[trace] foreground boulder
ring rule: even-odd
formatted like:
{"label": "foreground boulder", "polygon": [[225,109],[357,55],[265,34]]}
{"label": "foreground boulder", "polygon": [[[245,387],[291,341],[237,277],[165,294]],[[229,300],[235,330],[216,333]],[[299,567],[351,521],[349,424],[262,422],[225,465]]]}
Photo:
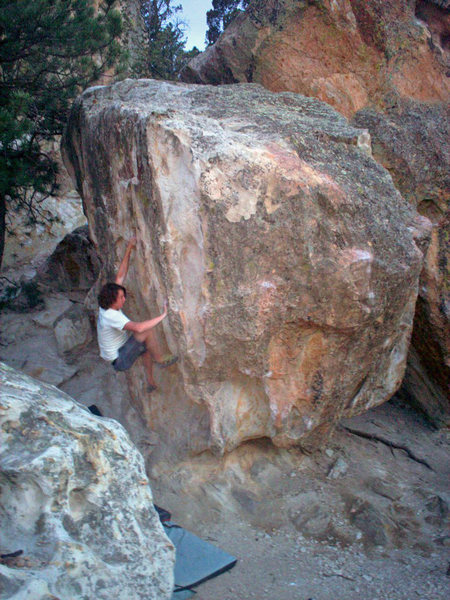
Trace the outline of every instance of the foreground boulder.
{"label": "foreground boulder", "polygon": [[281,446],[316,447],[343,414],[351,415],[388,400],[397,389],[403,377],[423,256],[430,225],[397,192],[388,173],[371,158],[368,132],[350,126],[345,119],[324,103],[290,93],[274,94],[257,85],[205,87],[142,80],[87,90],[75,104],[64,140],[65,160],[82,194],[91,234],[105,260],[104,277],[112,277],[123,254],[127,238],[136,233],[138,242],[127,284],[130,291],[126,312],[136,320],[160,313],[164,297],[169,297],[170,313],[160,329],[170,349],[181,357],[177,366],[160,374],[160,392],[147,397],[142,369],[135,367],[129,374],[130,393],[144,412],[150,427],[160,432],[166,449],[175,453],[198,452],[210,447],[228,451],[248,439],[268,437]]}
{"label": "foreground boulder", "polygon": [[4,557],[1,562],[2,598],[64,599],[77,598],[162,600],[171,597],[173,582],[174,549],[164,533],[152,503],[152,495],[145,473],[142,457],[131,444],[123,428],[114,421],[95,417],[69,397],[52,386],[39,382],[0,363],[0,480],[2,501],[1,522],[1,555],[9,555],[22,551],[18,556]]}

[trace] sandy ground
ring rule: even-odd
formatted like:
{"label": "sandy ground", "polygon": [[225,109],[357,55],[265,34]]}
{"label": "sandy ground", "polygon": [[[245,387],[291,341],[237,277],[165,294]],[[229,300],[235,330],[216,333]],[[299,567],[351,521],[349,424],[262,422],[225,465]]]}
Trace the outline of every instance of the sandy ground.
{"label": "sandy ground", "polygon": [[407,551],[380,552],[378,556],[368,557],[361,548],[345,549],[325,543],[314,543],[287,529],[264,535],[245,524],[234,524],[225,528],[211,526],[202,528],[207,539],[216,540],[220,547],[225,548],[239,559],[234,569],[197,587],[198,592],[195,597],[199,600],[273,599],[282,600],[301,600],[305,599],[324,600],[359,600],[363,598],[370,600],[444,599],[449,597],[449,587],[445,575],[444,555],[435,553],[428,557],[416,557]]}

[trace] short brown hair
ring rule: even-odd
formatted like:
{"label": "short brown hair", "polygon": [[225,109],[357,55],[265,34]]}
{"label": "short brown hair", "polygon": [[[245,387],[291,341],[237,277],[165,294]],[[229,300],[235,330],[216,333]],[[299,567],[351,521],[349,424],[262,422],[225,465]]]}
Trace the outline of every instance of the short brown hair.
{"label": "short brown hair", "polygon": [[107,310],[116,301],[118,294],[119,290],[123,290],[125,297],[126,295],[126,288],[116,283],[106,283],[101,289],[98,296],[98,300],[99,306],[103,309]]}

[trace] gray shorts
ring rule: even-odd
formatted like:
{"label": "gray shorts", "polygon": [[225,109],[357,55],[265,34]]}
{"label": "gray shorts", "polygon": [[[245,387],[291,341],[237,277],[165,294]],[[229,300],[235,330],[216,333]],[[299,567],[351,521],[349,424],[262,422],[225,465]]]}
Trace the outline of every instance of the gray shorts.
{"label": "gray shorts", "polygon": [[147,349],[145,343],[137,341],[134,336],[130,336],[126,343],[120,347],[118,353],[119,353],[118,358],[111,363],[113,367],[116,371],[123,371],[127,370],[132,366],[139,356],[146,352]]}

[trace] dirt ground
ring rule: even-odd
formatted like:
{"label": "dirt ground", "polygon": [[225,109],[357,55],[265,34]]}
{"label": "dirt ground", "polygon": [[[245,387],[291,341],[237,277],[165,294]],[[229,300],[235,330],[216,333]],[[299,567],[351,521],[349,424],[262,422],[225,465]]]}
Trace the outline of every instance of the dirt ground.
{"label": "dirt ground", "polygon": [[450,597],[448,509],[448,446],[445,432],[434,431],[421,416],[399,401],[394,400],[363,415],[343,422],[325,449],[308,458],[295,451],[279,451],[267,444],[253,443],[223,460],[219,469],[209,457],[202,457],[158,478],[152,485],[156,501],[171,510],[174,521],[233,555],[239,560],[233,569],[196,587],[196,600],[362,600],[438,600]]}
{"label": "dirt ground", "polygon": [[[233,569],[196,587],[196,600],[437,600],[450,598],[448,511],[450,502],[448,432],[434,430],[420,414],[395,399],[358,417],[344,421],[322,450],[307,456],[296,450],[279,450],[266,440],[249,442],[226,456],[218,457],[206,452],[175,466],[152,464],[151,453],[147,461],[155,503],[171,511],[173,521],[235,556],[239,560]],[[57,351],[51,324],[55,315],[65,308],[60,296],[55,296],[44,310],[25,314],[4,311],[2,315],[0,360],[56,385],[86,405],[96,403],[104,415],[116,418],[128,426],[134,440],[147,433],[139,430],[139,419],[127,398],[124,382],[114,380],[97,354],[95,340],[76,357],[67,362]]]}

